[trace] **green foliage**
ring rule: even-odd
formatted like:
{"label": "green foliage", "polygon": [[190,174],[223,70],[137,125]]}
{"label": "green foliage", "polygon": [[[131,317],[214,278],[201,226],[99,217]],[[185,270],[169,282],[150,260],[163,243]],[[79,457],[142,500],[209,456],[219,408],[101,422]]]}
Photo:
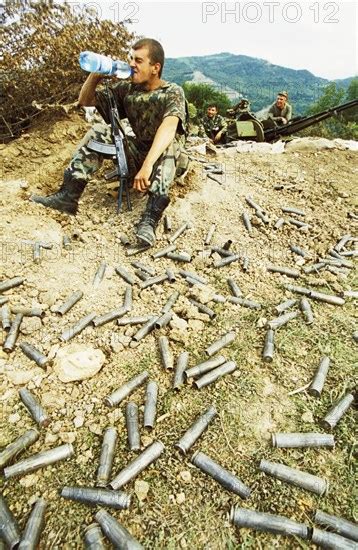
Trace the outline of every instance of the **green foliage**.
{"label": "green foliage", "polygon": [[185,82],[183,86],[186,98],[191,105],[195,106],[198,115],[202,115],[206,112],[207,106],[211,103],[217,104],[218,112],[223,115],[226,115],[226,110],[231,107],[231,102],[226,94],[216,90],[211,86],[207,84],[198,84]]}
{"label": "green foliage", "polygon": [[345,91],[341,88],[338,87],[336,83],[332,82],[325,87],[322,94],[316,103],[312,105],[309,109],[307,114],[312,115],[321,112],[338,105],[342,103],[345,95]]}
{"label": "green foliage", "polygon": [[347,101],[358,99],[358,77],[357,77],[353,79],[352,80],[349,85],[346,96]]}
{"label": "green foliage", "polygon": [[72,8],[70,4],[55,4],[51,2],[37,2],[21,0],[14,2],[6,2],[3,14],[5,22],[0,39],[0,56],[2,60],[1,78],[3,90],[0,107],[0,134],[3,139],[11,135],[15,136],[28,126],[37,109],[33,102],[49,104],[75,101],[86,76],[79,66],[79,53],[84,50],[91,50],[120,59],[126,58],[132,36],[123,25],[104,20],[99,20],[96,12],[83,5],[82,9]]}

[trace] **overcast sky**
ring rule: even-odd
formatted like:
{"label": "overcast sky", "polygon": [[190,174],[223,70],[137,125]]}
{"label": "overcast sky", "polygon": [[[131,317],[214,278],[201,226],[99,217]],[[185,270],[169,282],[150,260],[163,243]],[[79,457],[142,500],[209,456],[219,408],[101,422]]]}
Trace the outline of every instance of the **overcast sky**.
{"label": "overcast sky", "polygon": [[265,59],[272,63],[296,69],[307,69],[317,76],[329,79],[344,78],[358,74],[357,51],[357,20],[358,2],[338,1],[280,1],[208,2],[150,2],[146,1],[132,2],[121,2],[112,0],[100,3],[92,2],[87,3],[100,10],[102,16],[118,22],[130,17],[137,22],[129,25],[129,29],[136,33],[159,40],[163,45],[167,57],[175,57],[212,54],[223,52],[246,55]]}

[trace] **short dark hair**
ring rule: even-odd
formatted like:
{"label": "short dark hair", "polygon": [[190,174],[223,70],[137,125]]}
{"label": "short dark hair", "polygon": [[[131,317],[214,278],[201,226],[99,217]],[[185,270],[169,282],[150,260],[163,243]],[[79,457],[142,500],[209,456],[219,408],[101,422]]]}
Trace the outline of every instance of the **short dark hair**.
{"label": "short dark hair", "polygon": [[216,104],[214,103],[209,103],[206,108],[208,109],[213,107],[217,109],[215,110],[218,110],[218,108]]}
{"label": "short dark hair", "polygon": [[159,73],[159,77],[161,76],[164,64],[165,57],[163,48],[161,44],[157,40],[149,38],[144,38],[137,41],[132,47],[133,50],[137,50],[145,47],[148,49],[150,61],[154,64],[158,62],[161,66]]}

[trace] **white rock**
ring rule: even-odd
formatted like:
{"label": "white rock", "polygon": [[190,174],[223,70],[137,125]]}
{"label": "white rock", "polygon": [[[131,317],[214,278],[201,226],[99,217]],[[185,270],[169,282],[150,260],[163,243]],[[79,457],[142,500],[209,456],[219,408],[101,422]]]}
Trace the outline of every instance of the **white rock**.
{"label": "white rock", "polygon": [[182,493],[177,494],[176,496],[176,500],[177,504],[181,505],[182,504],[185,502],[185,493],[182,492]]}
{"label": "white rock", "polygon": [[59,434],[60,440],[64,443],[73,443],[76,439],[76,433],[74,432],[65,432]]}
{"label": "white rock", "polygon": [[45,438],[45,445],[52,445],[57,442],[58,438],[58,436],[57,435],[50,432],[47,432]]}
{"label": "white rock", "polygon": [[31,474],[21,478],[19,482],[22,487],[28,488],[33,486],[37,484],[39,480],[39,476],[35,474]]}
{"label": "white rock", "polygon": [[140,502],[144,501],[147,497],[149,490],[150,486],[149,483],[141,480],[136,480],[135,483],[135,493],[137,497]]}
{"label": "white rock", "polygon": [[182,330],[185,331],[188,329],[188,322],[183,319],[174,314],[173,313],[173,317],[169,324],[172,329],[176,329],[180,331]]}
{"label": "white rock", "polygon": [[59,350],[54,361],[54,370],[60,380],[65,383],[75,381],[87,379],[92,377],[99,372],[105,361],[105,356],[101,350],[82,344],[70,344]]}
{"label": "white rock", "polygon": [[37,317],[24,317],[22,322],[21,324],[20,331],[22,334],[29,335],[40,330],[41,330],[42,326],[41,319]]}
{"label": "white rock", "polygon": [[75,428],[79,428],[83,426],[85,420],[84,416],[76,416],[73,421]]}
{"label": "white rock", "polygon": [[50,410],[53,409],[59,409],[63,408],[66,404],[66,399],[60,395],[52,392],[46,392],[42,394],[41,398],[41,402],[44,407]]}
{"label": "white rock", "polygon": [[17,369],[15,370],[10,370],[6,371],[6,375],[9,380],[15,385],[26,385],[34,376],[36,372],[36,370],[25,371]]}
{"label": "white rock", "polygon": [[19,422],[21,417],[20,416],[18,413],[13,413],[15,414],[11,414],[8,418],[8,422],[12,424],[15,424]]}

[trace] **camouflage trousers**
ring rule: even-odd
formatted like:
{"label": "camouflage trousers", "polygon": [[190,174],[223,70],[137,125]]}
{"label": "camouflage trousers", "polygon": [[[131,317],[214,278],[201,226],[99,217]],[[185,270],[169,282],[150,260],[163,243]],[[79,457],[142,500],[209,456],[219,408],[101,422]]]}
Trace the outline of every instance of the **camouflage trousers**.
{"label": "camouflage trousers", "polygon": [[[74,178],[88,181],[93,174],[100,168],[105,157],[100,153],[90,150],[87,146],[88,142],[93,139],[99,142],[108,144],[113,143],[110,126],[104,123],[96,123],[87,133],[79,144],[70,162],[68,168]],[[159,195],[168,195],[170,186],[176,175],[176,165],[181,152],[180,144],[174,139],[160,157],[155,164],[150,179],[151,183],[149,189],[152,194]],[[129,175],[130,185],[133,185],[133,179],[141,167],[149,149],[141,145],[136,138],[131,136],[126,136],[127,144],[127,160]]]}

